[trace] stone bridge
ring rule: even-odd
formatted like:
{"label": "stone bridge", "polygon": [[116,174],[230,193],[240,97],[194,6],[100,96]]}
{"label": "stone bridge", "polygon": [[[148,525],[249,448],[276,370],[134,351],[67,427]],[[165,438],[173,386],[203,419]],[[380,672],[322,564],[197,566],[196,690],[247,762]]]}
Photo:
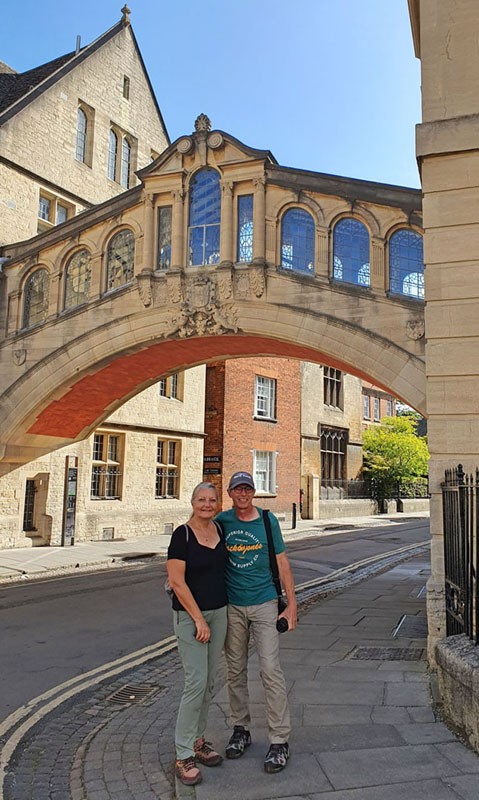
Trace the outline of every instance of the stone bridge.
{"label": "stone bridge", "polygon": [[[222,131],[210,131],[206,123],[192,135],[179,139],[156,161],[138,173],[140,185],[28,241],[2,248],[0,363],[2,379],[0,399],[0,474],[63,445],[85,438],[119,405],[166,374],[213,360],[254,355],[285,356],[332,365],[376,384],[425,414],[424,313],[421,292],[408,290],[411,272],[405,275],[402,292],[393,288],[392,236],[409,231],[420,238],[420,192],[412,190],[279,167],[270,152],[250,149]],[[356,231],[367,235],[367,256],[359,257],[355,273]],[[335,235],[346,220],[348,241]]]}

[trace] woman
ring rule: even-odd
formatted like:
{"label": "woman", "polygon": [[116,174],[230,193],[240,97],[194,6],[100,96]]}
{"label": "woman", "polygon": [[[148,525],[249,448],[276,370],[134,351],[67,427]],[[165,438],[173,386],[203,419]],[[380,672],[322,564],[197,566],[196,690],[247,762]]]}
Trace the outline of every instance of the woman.
{"label": "woman", "polygon": [[175,773],[179,780],[187,786],[201,782],[201,773],[195,762],[208,766],[218,766],[223,759],[204,738],[208,711],[212,695],[215,677],[226,634],[226,610],[227,600],[224,577],[227,553],[220,526],[213,521],[218,505],[217,491],[213,484],[202,482],[195,487],[191,500],[193,512],[187,523],[175,529],[168,550],[167,564],[168,580],[173,596],[174,629],[185,676],[185,683],[178,714],[175,735],[176,756]]}

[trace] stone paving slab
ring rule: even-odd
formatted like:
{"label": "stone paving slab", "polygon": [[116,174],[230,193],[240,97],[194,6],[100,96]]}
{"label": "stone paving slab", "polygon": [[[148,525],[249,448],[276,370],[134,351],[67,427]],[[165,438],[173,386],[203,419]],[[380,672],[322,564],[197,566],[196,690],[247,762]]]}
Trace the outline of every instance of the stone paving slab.
{"label": "stone paving slab", "polygon": [[[312,794],[308,800],[427,800],[458,800],[457,794],[449,788],[446,784],[439,780],[423,780],[405,783],[398,783],[388,786],[373,787],[317,794]],[[464,798],[464,800],[477,800],[477,785],[475,794]]]}

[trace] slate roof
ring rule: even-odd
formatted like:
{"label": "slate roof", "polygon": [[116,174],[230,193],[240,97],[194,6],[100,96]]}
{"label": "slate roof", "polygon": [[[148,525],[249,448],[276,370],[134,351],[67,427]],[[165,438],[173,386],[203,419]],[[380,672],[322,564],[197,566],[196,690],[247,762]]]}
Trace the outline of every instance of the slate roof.
{"label": "slate roof", "polygon": [[32,89],[36,87],[75,56],[75,52],[71,52],[47,63],[22,73],[0,73],[0,113],[19,100]]}

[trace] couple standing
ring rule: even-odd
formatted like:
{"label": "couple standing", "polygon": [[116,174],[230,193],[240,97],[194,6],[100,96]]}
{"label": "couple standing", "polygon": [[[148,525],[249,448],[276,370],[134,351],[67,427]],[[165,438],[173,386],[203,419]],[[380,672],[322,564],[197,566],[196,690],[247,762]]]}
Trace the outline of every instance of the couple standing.
{"label": "couple standing", "polygon": [[[277,631],[278,603],[270,566],[266,531],[261,510],[253,505],[255,489],[253,478],[249,473],[242,471],[232,474],[228,488],[233,507],[217,516],[218,498],[216,489],[211,483],[199,483],[192,495],[192,515],[187,524],[180,526],[174,531],[168,551],[168,580],[173,593],[174,628],[185,676],[185,685],[178,714],[175,736],[176,753],[175,772],[180,781],[190,786],[201,781],[201,774],[196,765],[217,766],[223,759],[204,738],[208,710],[212,695],[217,667],[224,646],[227,661],[229,701],[234,728],[225,752],[227,758],[240,758],[251,742],[247,671],[249,637],[252,632],[260,666],[260,674],[265,692],[270,744],[263,768],[270,774],[285,768],[289,753],[290,718],[284,677],[279,660],[279,635]],[[289,630],[295,629],[297,622],[297,607],[293,578],[277,517],[269,514],[280,580],[285,590],[288,606],[281,616],[287,620]]]}

